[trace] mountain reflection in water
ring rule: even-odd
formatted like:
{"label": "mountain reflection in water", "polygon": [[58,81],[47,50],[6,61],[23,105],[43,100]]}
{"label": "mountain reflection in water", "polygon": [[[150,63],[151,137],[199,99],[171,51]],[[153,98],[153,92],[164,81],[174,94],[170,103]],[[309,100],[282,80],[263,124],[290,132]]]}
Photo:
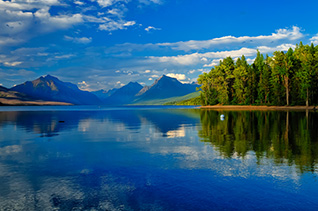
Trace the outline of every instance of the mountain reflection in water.
{"label": "mountain reflection in water", "polygon": [[[14,111],[0,112],[0,210],[171,210],[186,210],[235,209],[254,210],[260,208],[267,210],[276,208],[300,210],[305,203],[308,208],[318,208],[318,203],[315,197],[318,193],[317,168],[317,113],[312,112],[238,111],[214,111],[194,109],[170,109],[164,108],[148,109],[80,110],[65,110],[59,111],[54,109],[47,111]],[[225,114],[224,120],[220,120],[220,114]]]}

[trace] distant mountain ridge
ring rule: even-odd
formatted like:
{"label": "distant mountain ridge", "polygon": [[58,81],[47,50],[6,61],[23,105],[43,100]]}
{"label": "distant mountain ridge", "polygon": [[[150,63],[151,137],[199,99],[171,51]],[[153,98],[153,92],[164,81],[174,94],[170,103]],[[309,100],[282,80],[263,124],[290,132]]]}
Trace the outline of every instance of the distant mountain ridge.
{"label": "distant mountain ridge", "polygon": [[184,84],[174,78],[164,75],[159,78],[150,86],[143,86],[137,82],[131,82],[124,86],[118,89],[116,88],[106,91],[102,90],[91,92],[81,90],[74,84],[68,82],[64,82],[53,76],[48,75],[46,76],[42,76],[32,81],[28,81],[18,85],[10,89],[0,86],[0,91],[4,97],[5,96],[9,99],[28,101],[28,100],[40,102],[44,104],[61,102],[65,103],[69,103],[77,105],[125,105],[137,104],[141,105],[145,104],[149,105],[164,102],[168,99],[170,100],[176,97],[185,96],[196,91],[197,84]]}
{"label": "distant mountain ridge", "polygon": [[8,91],[10,90],[2,86],[0,86],[0,91]]}
{"label": "distant mountain ridge", "polygon": [[90,92],[80,90],[77,85],[67,82],[62,82],[57,78],[50,75],[45,76],[41,76],[41,77],[33,81],[28,81],[22,84],[15,86],[9,90],[15,91],[26,94],[35,98],[43,100],[52,101],[65,102],[74,104],[85,105],[102,104],[101,100]]}
{"label": "distant mountain ridge", "polygon": [[132,103],[135,99],[136,94],[141,90],[143,89],[143,86],[141,85],[137,82],[131,82],[126,85],[122,87],[117,90],[108,98],[104,101],[106,104],[119,105],[128,104]]}
{"label": "distant mountain ridge", "polygon": [[102,89],[97,91],[92,91],[91,93],[95,95],[103,102],[107,101],[107,97],[108,98],[112,95],[119,89],[116,88],[114,88],[106,91]]}
{"label": "distant mountain ridge", "polygon": [[184,84],[179,81],[175,78],[169,77],[165,75],[163,75],[154,82],[151,86],[146,88],[143,93],[139,94],[136,99],[135,102],[139,102],[157,99],[171,98],[172,97],[183,96],[196,91],[197,84]]}
{"label": "distant mountain ridge", "polygon": [[106,94],[101,96],[101,91],[94,92],[105,104],[112,105],[137,104],[148,104],[152,102],[160,102],[161,99],[165,99],[187,95],[196,91],[197,84],[184,84],[174,78],[164,75],[159,78],[150,86],[143,86],[136,82],[131,82],[115,91],[110,95],[106,97]]}

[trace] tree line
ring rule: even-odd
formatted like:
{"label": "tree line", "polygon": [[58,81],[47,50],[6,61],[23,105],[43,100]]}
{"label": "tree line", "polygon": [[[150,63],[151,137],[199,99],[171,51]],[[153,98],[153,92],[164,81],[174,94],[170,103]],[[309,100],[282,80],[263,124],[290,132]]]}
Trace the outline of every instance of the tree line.
{"label": "tree line", "polygon": [[303,45],[301,41],[294,50],[291,47],[287,52],[279,51],[274,52],[272,57],[267,55],[265,56],[258,51],[254,61],[250,66],[243,55],[235,61],[230,57],[225,58],[220,61],[219,65],[213,67],[210,72],[199,75],[198,82],[200,85],[201,101],[202,105],[226,104],[257,105],[307,105],[318,105],[318,46],[310,45]]}

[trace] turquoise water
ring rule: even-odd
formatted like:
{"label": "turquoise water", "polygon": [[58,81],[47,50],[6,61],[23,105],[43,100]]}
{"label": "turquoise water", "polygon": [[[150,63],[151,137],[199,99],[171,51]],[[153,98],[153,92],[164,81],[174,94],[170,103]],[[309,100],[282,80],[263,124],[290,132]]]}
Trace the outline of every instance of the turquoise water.
{"label": "turquoise water", "polygon": [[[0,107],[0,210],[181,210],[318,210],[318,186],[317,175],[318,143],[317,132],[318,114],[313,112],[286,112],[210,111],[197,109],[193,107],[139,107],[110,108],[104,107]],[[220,114],[226,116],[221,120]]]}

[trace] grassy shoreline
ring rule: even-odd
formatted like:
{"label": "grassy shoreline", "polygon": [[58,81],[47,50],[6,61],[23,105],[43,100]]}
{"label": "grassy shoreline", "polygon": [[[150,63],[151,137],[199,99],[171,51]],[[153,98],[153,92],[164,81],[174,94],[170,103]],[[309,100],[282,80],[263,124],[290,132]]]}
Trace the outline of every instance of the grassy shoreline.
{"label": "grassy shoreline", "polygon": [[211,106],[203,106],[199,107],[202,109],[221,110],[317,110],[318,108],[318,107],[312,106],[272,106],[263,106],[245,105],[215,105]]}

